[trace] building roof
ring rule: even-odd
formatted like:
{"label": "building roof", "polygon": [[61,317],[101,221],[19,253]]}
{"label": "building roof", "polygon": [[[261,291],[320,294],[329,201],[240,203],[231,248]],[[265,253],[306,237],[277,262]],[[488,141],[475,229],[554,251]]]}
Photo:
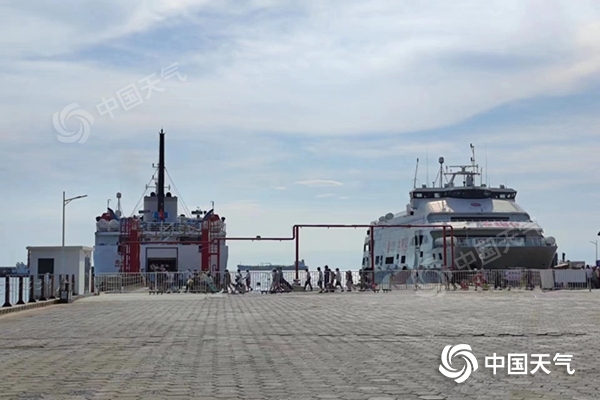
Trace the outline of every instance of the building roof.
{"label": "building roof", "polygon": [[[28,246],[25,248],[29,251],[62,251],[63,247],[61,246]],[[74,250],[93,251],[94,249],[93,247],[85,246],[64,246],[64,250],[67,251]]]}

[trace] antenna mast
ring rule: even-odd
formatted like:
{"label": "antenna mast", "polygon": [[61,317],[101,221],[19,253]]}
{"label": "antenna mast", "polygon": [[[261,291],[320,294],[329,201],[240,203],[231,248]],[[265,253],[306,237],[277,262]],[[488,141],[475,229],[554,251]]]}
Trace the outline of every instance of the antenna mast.
{"label": "antenna mast", "polygon": [[417,179],[418,167],[419,159],[417,158],[416,162],[415,177],[414,175],[413,185],[413,189],[416,189],[416,183]]}
{"label": "antenna mast", "polygon": [[429,180],[429,176],[428,153],[428,145],[427,143],[426,150],[426,184],[428,185]]}
{"label": "antenna mast", "polygon": [[488,164],[487,149],[487,145],[486,148],[485,157],[485,161],[486,179],[486,184],[488,187],[492,187],[491,186],[489,182],[488,169]]}
{"label": "antenna mast", "polygon": [[440,169],[439,173],[440,179],[440,188],[443,188],[443,179],[444,173],[443,171],[444,157],[439,157],[438,161],[440,165]]}

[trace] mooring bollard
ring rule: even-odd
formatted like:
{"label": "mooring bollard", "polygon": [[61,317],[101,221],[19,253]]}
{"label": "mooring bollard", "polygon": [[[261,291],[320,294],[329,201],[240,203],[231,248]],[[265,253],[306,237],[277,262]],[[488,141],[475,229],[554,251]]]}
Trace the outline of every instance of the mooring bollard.
{"label": "mooring bollard", "polygon": [[4,307],[12,307],[11,303],[10,302],[10,278],[11,277],[7,276],[5,278],[5,302],[3,306]]}
{"label": "mooring bollard", "polygon": [[30,275],[29,278],[29,303],[36,303],[35,296],[35,277],[34,275]]}
{"label": "mooring bollard", "polygon": [[24,299],[24,289],[23,278],[21,275],[19,278],[19,296],[18,300],[17,305],[21,305],[25,304]]}
{"label": "mooring bollard", "polygon": [[50,277],[50,294],[49,299],[56,299],[55,292],[55,276],[53,273]]}
{"label": "mooring bollard", "polygon": [[41,277],[41,292],[39,300],[42,301],[43,301],[47,300],[45,296],[46,289],[45,276],[46,275],[40,275]]}

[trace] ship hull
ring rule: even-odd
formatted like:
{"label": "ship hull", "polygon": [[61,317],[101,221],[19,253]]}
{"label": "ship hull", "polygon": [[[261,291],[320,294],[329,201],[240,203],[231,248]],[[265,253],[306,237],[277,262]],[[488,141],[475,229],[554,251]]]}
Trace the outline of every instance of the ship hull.
{"label": "ship hull", "polygon": [[523,246],[512,246],[508,248],[490,248],[489,252],[485,254],[475,247],[456,247],[454,256],[455,260],[455,267],[458,269],[492,269],[496,270],[503,269],[519,268],[532,269],[544,269],[551,268],[557,250],[557,246],[537,246],[533,247]]}

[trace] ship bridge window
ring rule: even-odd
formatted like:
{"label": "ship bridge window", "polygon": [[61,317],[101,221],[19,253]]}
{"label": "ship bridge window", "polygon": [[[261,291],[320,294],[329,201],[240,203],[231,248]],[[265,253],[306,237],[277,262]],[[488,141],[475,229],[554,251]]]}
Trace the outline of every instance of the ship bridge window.
{"label": "ship bridge window", "polygon": [[437,198],[446,197],[447,193],[445,191],[439,192],[431,192],[427,191],[429,192],[413,192],[413,198]]}
{"label": "ship bridge window", "polygon": [[369,250],[369,243],[365,243],[364,246],[364,252],[368,252]]}
{"label": "ship bridge window", "polygon": [[393,257],[386,257],[385,260],[385,264],[393,264],[394,262],[394,261]]}
{"label": "ship bridge window", "polygon": [[481,190],[477,189],[473,190],[472,189],[468,190],[455,190],[448,192],[448,196],[453,198],[474,199],[478,199],[491,198],[492,192],[488,190]]}
{"label": "ship bridge window", "polygon": [[516,197],[516,193],[514,192],[495,192],[492,197],[494,198],[501,199],[513,199]]}
{"label": "ship bridge window", "polygon": [[403,264],[406,262],[406,256],[404,255],[402,255],[400,263]]}
{"label": "ship bridge window", "polygon": [[473,217],[463,216],[458,216],[454,217],[450,217],[450,221],[466,221],[464,222],[473,221],[509,221],[511,217],[489,216],[477,216]]}

